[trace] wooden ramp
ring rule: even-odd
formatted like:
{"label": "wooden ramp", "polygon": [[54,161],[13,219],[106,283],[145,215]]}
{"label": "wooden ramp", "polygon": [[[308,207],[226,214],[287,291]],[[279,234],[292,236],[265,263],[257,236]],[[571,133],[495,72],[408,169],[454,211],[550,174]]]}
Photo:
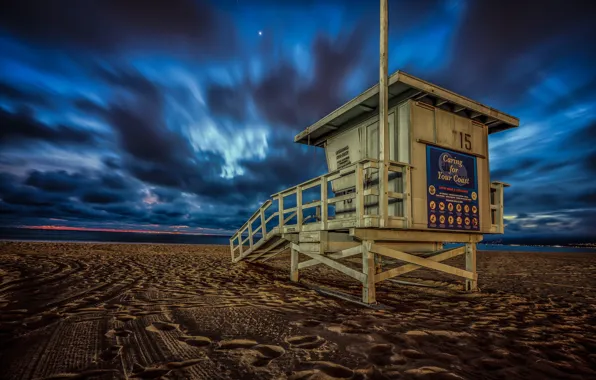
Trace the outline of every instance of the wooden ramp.
{"label": "wooden ramp", "polygon": [[[265,217],[267,210],[272,206],[272,201],[270,199],[261,206],[245,224],[245,225],[234,234],[230,240],[231,253],[233,262],[245,261],[252,262],[264,262],[290,249],[290,241],[283,236],[277,219],[278,213],[274,213],[267,218]],[[266,226],[272,221],[278,225],[268,231]],[[256,228],[253,225],[258,224]]]}

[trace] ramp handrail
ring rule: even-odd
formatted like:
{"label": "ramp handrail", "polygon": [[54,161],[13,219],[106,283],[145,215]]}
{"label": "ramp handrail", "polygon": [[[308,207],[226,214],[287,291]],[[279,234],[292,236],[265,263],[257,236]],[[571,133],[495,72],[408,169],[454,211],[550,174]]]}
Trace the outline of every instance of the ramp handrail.
{"label": "ramp handrail", "polygon": [[[231,238],[230,243],[233,260],[236,251],[240,250],[240,256],[245,255],[244,250],[247,243],[249,251],[257,244],[268,239],[269,234],[295,233],[306,230],[310,231],[319,230],[334,230],[355,227],[373,227],[406,228],[411,224],[410,188],[410,170],[412,166],[406,163],[390,161],[386,169],[379,160],[367,158],[354,163],[346,167],[327,173],[272,195],[272,199],[265,202]],[[389,216],[384,212],[385,220],[381,221],[379,215],[366,213],[366,208],[371,204],[365,204],[365,196],[379,196],[379,184],[367,181],[375,172],[385,176],[383,183],[388,184],[389,173],[401,173],[401,192],[387,191],[387,199],[394,199],[401,200],[405,206],[401,215]],[[353,192],[329,197],[328,191],[329,183],[346,176],[355,174]],[[355,217],[335,219],[329,217],[329,207],[348,200],[355,200]],[[304,203],[302,198],[303,192],[319,186],[320,194],[319,199]],[[316,222],[304,224],[304,209],[316,208]],[[296,205],[289,208],[283,198],[296,194]],[[276,201],[278,210],[265,219],[265,211],[272,206]],[[276,226],[268,232],[266,225],[276,217],[278,218]],[[261,222],[258,227],[253,230],[252,226],[259,218]],[[255,242],[255,236],[260,230],[261,238]],[[296,220],[295,224],[288,224],[295,216]],[[388,203],[378,207],[388,207]],[[247,233],[246,239],[242,236]]]}
{"label": "ramp handrail", "polygon": [[[235,252],[239,249],[239,256],[243,255],[243,249],[246,242],[249,242],[249,249],[252,249],[254,245],[267,239],[267,223],[273,219],[277,214],[277,211],[265,219],[265,211],[270,208],[272,204],[272,200],[266,200],[259,208],[248,220],[242,227],[240,227],[230,239],[230,245],[232,260],[235,261]],[[257,219],[261,219],[258,227],[253,230],[252,226]],[[242,239],[242,235],[248,230],[248,235],[246,239]],[[260,232],[261,238],[255,242],[255,236]],[[237,240],[237,246],[235,243]]]}

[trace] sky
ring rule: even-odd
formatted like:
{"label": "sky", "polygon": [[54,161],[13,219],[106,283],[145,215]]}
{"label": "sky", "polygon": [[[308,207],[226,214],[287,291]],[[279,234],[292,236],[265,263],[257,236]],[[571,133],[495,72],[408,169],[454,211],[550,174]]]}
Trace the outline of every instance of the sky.
{"label": "sky", "polygon": [[[295,134],[378,82],[379,2],[368,0],[286,0],[282,1],[216,0],[124,0],[50,1],[15,0],[3,5],[0,21],[0,226],[42,226],[177,231],[197,233],[224,233],[238,229],[271,194],[327,172],[323,149],[292,143]],[[489,137],[491,179],[511,183],[505,194],[506,236],[567,235],[596,236],[596,42],[596,2],[588,0],[479,0],[389,0],[389,73],[399,69],[520,118],[520,127]]]}

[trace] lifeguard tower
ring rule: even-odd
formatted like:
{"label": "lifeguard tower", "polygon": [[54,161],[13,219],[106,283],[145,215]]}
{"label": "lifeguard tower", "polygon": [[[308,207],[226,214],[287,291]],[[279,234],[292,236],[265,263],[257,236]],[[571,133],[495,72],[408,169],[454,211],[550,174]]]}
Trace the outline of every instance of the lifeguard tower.
{"label": "lifeguard tower", "polygon": [[[473,291],[477,289],[476,244],[482,240],[484,234],[500,234],[504,233],[503,216],[503,192],[507,184],[490,180],[488,135],[517,127],[519,119],[400,71],[388,77],[383,75],[383,44],[382,40],[380,82],[295,136],[295,142],[325,149],[328,173],[272,195],[230,239],[232,261],[265,261],[284,252],[291,251],[290,279],[298,282],[300,270],[315,265],[327,265],[363,283],[363,302],[376,303],[375,284],[421,268],[436,270],[464,278],[464,290]],[[455,268],[442,262],[458,255],[465,255],[465,269]],[[341,259],[359,256],[363,264],[356,269]],[[404,264],[389,268],[382,264],[381,256]],[[444,249],[443,243],[460,243],[460,247]]]}

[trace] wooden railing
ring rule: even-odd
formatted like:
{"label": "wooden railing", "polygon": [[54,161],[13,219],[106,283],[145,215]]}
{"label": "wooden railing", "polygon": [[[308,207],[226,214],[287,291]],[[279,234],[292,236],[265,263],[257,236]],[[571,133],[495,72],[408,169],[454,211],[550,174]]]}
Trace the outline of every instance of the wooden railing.
{"label": "wooden railing", "polygon": [[510,186],[509,184],[502,182],[497,181],[493,181],[491,184],[490,202],[491,216],[491,233],[495,233],[504,234],[504,188]]}
{"label": "wooden railing", "polygon": [[[411,165],[390,160],[385,171],[382,162],[374,159],[365,159],[344,168],[328,173],[272,195],[272,199],[264,203],[234,235],[230,240],[233,260],[237,250],[242,257],[244,249],[250,249],[263,239],[268,240],[273,234],[294,233],[303,231],[336,230],[358,227],[408,228],[411,224],[411,204],[410,200],[411,190],[410,171]],[[354,191],[346,194],[329,197],[329,183],[354,174]],[[388,210],[390,198],[404,204],[399,215],[391,215],[387,212],[380,214],[370,212],[371,204],[364,201],[369,196],[377,196],[377,211],[381,209]],[[400,191],[389,191],[389,189],[379,189],[379,182],[371,183],[370,178],[384,173],[386,179],[380,183],[388,184],[390,173],[400,173],[399,177],[391,181],[399,181],[397,187]],[[328,210],[334,207],[340,202],[350,201],[355,202],[355,208],[345,217],[331,217]],[[303,203],[303,193],[317,187],[318,199]],[[304,211],[315,207],[314,222],[305,224]],[[378,197],[380,191],[387,191],[387,203],[383,205],[379,204],[381,197]],[[277,204],[277,211],[265,218],[266,210]],[[296,195],[296,201],[289,205],[284,198]],[[277,217],[277,225],[267,231],[267,225]],[[257,228],[253,229],[253,225],[258,219],[260,222]],[[260,231],[260,239],[256,240],[256,236]],[[295,222],[289,224],[294,218]]]}

